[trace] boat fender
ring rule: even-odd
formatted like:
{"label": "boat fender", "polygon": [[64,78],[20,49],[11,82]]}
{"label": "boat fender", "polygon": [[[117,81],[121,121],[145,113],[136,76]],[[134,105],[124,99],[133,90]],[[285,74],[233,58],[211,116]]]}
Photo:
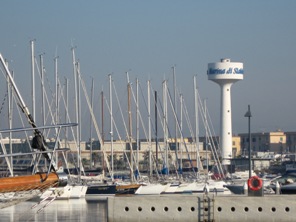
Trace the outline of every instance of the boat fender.
{"label": "boat fender", "polygon": [[58,182],[58,187],[65,187],[68,183],[68,175],[66,173],[62,172],[58,172],[57,174],[59,179]]}
{"label": "boat fender", "polygon": [[262,180],[257,176],[254,176],[248,179],[248,187],[251,189],[249,190],[256,191],[257,191],[261,189],[263,184]]}

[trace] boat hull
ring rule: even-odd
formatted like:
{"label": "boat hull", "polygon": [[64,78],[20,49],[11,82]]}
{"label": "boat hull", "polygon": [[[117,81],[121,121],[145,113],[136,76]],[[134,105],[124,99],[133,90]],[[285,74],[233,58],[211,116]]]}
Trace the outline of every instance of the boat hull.
{"label": "boat hull", "polygon": [[34,189],[45,190],[49,188],[49,187],[58,186],[59,184],[59,178],[57,174],[55,173],[51,173],[47,175],[46,173],[37,173],[39,174],[32,175],[20,176],[14,177],[0,178],[0,193],[23,191],[36,190]]}
{"label": "boat hull", "polygon": [[87,200],[104,200],[108,198],[108,197],[112,197],[115,196],[116,190],[116,185],[91,185],[93,186],[89,186],[86,191],[85,198]]}

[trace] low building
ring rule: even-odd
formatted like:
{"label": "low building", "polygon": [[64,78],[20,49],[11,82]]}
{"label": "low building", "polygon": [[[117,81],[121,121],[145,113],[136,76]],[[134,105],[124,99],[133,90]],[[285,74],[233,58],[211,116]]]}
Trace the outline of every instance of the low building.
{"label": "low building", "polygon": [[[255,133],[251,133],[251,149],[252,155],[257,152],[269,152],[282,153],[286,151],[286,135],[285,133],[281,131],[276,131],[278,132],[269,132]],[[241,138],[241,145],[242,153],[243,157],[248,155],[249,142],[249,135],[250,134],[246,133],[245,134],[241,134],[237,135]]]}
{"label": "low building", "polygon": [[286,136],[286,151],[292,153],[296,153],[296,132],[285,132]]}
{"label": "low building", "polygon": [[232,155],[234,158],[240,156],[242,154],[241,147],[241,137],[239,136],[233,136],[232,139]]}

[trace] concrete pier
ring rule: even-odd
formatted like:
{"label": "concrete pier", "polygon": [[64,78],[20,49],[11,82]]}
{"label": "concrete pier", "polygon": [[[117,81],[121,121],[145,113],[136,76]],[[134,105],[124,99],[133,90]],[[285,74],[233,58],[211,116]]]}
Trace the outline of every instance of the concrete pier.
{"label": "concrete pier", "polygon": [[268,195],[261,197],[255,197],[240,195],[221,196],[207,195],[188,195],[182,194],[178,195],[172,194],[173,195],[143,196],[117,196],[113,198],[108,198],[107,202],[108,208],[108,222],[118,222],[147,221],[160,222],[169,221],[213,221],[217,222],[221,221],[261,221],[274,221],[278,222],[283,221],[296,221],[296,195]]}

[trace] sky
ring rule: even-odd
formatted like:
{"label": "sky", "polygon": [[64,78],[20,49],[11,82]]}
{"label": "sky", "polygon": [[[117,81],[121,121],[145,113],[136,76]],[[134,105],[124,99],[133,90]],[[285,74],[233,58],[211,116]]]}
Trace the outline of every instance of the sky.
{"label": "sky", "polygon": [[[172,69],[174,65],[178,92],[183,94],[189,113],[194,114],[193,77],[196,76],[199,94],[202,99],[206,99],[207,108],[216,134],[219,134],[220,116],[220,87],[207,79],[207,64],[213,62],[218,62],[222,58],[230,58],[231,61],[244,63],[244,79],[232,85],[232,129],[234,134],[244,133],[248,131],[248,121],[244,116],[250,104],[252,114],[251,123],[251,132],[266,132],[280,129],[284,131],[296,131],[296,104],[295,93],[296,75],[295,71],[296,57],[296,16],[295,12],[296,4],[295,0],[278,1],[274,0],[264,1],[249,0],[245,1],[227,0],[223,1],[175,0],[153,0],[145,1],[125,0],[103,1],[99,0],[79,1],[75,0],[67,1],[5,0],[1,2],[0,13],[1,34],[0,39],[0,52],[7,60],[26,103],[31,109],[31,60],[30,41],[34,40],[36,60],[43,53],[46,75],[54,92],[54,58],[58,56],[58,74],[62,83],[66,77],[73,86],[73,69],[71,47],[75,47],[75,55],[80,64],[80,69],[89,94],[92,78],[95,84],[95,109],[99,110],[100,99],[99,95],[102,90],[108,96],[109,85],[108,74],[111,74],[121,101],[126,100],[127,83],[126,76],[127,71],[135,91],[135,82],[138,77],[143,94],[147,94],[147,80],[151,81],[153,88],[161,94],[162,81],[167,80],[172,89],[173,81]],[[84,135],[87,139],[89,124],[89,113],[83,109],[82,114]],[[1,78],[0,103],[5,103],[5,80]],[[40,109],[40,99],[36,99],[38,114]],[[74,94],[73,90],[70,94],[71,102]],[[4,115],[5,107],[0,114]],[[115,108],[116,116],[119,109]],[[100,118],[97,110],[98,123]],[[36,85],[41,83],[36,80]],[[147,118],[144,113],[143,118]],[[108,121],[106,116],[106,126]]]}

